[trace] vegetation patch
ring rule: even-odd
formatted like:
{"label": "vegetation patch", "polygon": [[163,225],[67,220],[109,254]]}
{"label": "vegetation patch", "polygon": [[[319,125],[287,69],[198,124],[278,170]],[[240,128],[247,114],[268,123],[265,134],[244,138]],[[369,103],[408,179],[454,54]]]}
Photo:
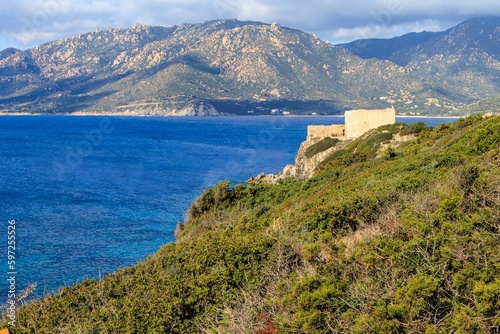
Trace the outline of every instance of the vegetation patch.
{"label": "vegetation patch", "polygon": [[321,152],[323,152],[330,148],[335,146],[340,140],[337,138],[326,137],[318,142],[310,146],[306,149],[305,155],[308,159],[315,155]]}
{"label": "vegetation patch", "polygon": [[[274,184],[257,184],[230,186],[226,180],[204,192],[192,207],[187,219],[177,231],[177,242],[164,245],[159,252],[133,267],[123,269],[99,281],[87,280],[18,308],[16,327],[9,328],[13,333],[362,333],[494,333],[500,330],[500,317],[500,117],[474,117],[420,132],[416,140],[402,151],[397,147],[391,159],[373,159],[376,147],[390,135],[401,130],[398,125],[371,132],[336,153],[316,176],[306,181],[287,179]],[[0,328],[8,327],[8,318],[3,317]]]}
{"label": "vegetation patch", "polygon": [[408,126],[404,126],[402,130],[398,133],[402,136],[414,134],[417,134],[421,132],[429,129],[431,127],[429,127],[423,122],[417,122]]}

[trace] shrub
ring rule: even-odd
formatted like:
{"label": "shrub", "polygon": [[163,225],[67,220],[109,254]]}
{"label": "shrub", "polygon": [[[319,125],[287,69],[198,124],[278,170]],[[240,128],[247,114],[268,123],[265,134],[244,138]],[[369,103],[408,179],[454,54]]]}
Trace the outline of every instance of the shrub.
{"label": "shrub", "polygon": [[326,137],[320,141],[310,146],[306,149],[305,155],[307,158],[311,158],[313,156],[330,148],[335,146],[340,140],[337,138]]}
{"label": "shrub", "polygon": [[401,136],[413,134],[417,134],[421,132],[426,131],[430,129],[424,122],[417,122],[403,128],[399,133]]}
{"label": "shrub", "polygon": [[395,157],[396,157],[396,152],[394,148],[390,146],[388,146],[384,151],[384,157],[389,160]]}

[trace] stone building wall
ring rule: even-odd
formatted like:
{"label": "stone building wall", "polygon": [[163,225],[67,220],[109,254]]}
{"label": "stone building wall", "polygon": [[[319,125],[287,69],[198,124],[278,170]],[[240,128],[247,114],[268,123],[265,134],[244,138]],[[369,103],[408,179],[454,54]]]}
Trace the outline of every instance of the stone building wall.
{"label": "stone building wall", "polygon": [[387,109],[367,110],[368,109],[352,110],[345,111],[345,124],[341,125],[310,125],[307,129],[307,136],[306,141],[312,144],[326,137],[338,138],[343,140],[356,138],[362,135],[366,132],[382,125],[391,124],[395,123],[395,111],[392,107]]}
{"label": "stone building wall", "polygon": [[[346,125],[338,125],[322,126],[312,125],[307,127],[307,138],[300,146],[294,164],[286,166],[283,171],[277,174],[261,174],[246,181],[249,182],[265,182],[274,183],[281,179],[288,177],[296,177],[306,179],[311,177],[317,172],[317,168],[321,162],[334,152],[343,149],[348,146],[352,139],[356,138],[364,134],[365,132],[383,125],[395,123],[395,112],[393,108],[373,110],[354,110],[346,111],[345,117],[346,121]],[[312,156],[307,156],[306,154],[308,147],[327,137],[339,138],[342,141],[327,149]],[[404,137],[396,135],[380,152],[389,146],[396,147],[403,142],[412,139],[414,136]]]}
{"label": "stone building wall", "polygon": [[341,137],[345,137],[345,125],[331,125],[327,126],[321,125],[310,125],[307,129],[307,136],[306,140],[310,142],[315,142],[327,137],[334,137],[332,138]]}
{"label": "stone building wall", "polygon": [[386,108],[388,109],[368,110],[364,109],[356,110],[349,110],[345,112],[345,120],[346,138],[356,138],[362,135],[369,130],[376,128],[383,125],[395,123],[395,112],[394,108]]}

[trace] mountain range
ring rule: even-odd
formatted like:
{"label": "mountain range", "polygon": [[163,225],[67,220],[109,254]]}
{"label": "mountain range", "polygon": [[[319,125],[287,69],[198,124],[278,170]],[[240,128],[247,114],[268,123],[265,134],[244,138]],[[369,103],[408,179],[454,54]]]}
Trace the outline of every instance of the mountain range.
{"label": "mountain range", "polygon": [[296,114],[336,114],[348,109],[394,107],[399,113],[418,114],[446,114],[457,111],[465,105],[496,96],[500,86],[500,17],[484,17],[466,21],[446,31],[413,33],[390,39],[366,39],[340,45],[333,45],[311,34],[272,23],[231,20],[219,20],[168,27],[138,25],[128,28],[113,28],[95,31],[48,43],[23,51],[12,48],[0,51],[0,113],[103,113],[172,115],[266,114],[286,111]]}

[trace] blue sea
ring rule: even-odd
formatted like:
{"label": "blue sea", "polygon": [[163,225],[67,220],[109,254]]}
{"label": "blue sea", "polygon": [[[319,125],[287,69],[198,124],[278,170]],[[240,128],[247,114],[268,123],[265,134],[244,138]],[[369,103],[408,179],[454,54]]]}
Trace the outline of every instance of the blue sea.
{"label": "blue sea", "polygon": [[[234,185],[260,173],[276,173],[293,161],[300,143],[305,139],[307,124],[341,124],[345,119],[337,116],[287,117],[135,117],[2,116],[0,123],[0,302],[6,301],[9,288],[7,280],[11,272],[15,272],[17,294],[29,284],[38,283],[34,295],[38,297],[87,278],[99,278],[122,267],[133,265],[159,249],[163,244],[174,241],[173,233],[178,221],[182,221],[188,208],[205,187],[212,186],[222,179],[229,179]],[[7,243],[9,222],[15,221],[16,248],[11,259],[15,266],[9,269]],[[437,118],[400,118],[408,124],[419,121],[434,125],[454,120]]]}

